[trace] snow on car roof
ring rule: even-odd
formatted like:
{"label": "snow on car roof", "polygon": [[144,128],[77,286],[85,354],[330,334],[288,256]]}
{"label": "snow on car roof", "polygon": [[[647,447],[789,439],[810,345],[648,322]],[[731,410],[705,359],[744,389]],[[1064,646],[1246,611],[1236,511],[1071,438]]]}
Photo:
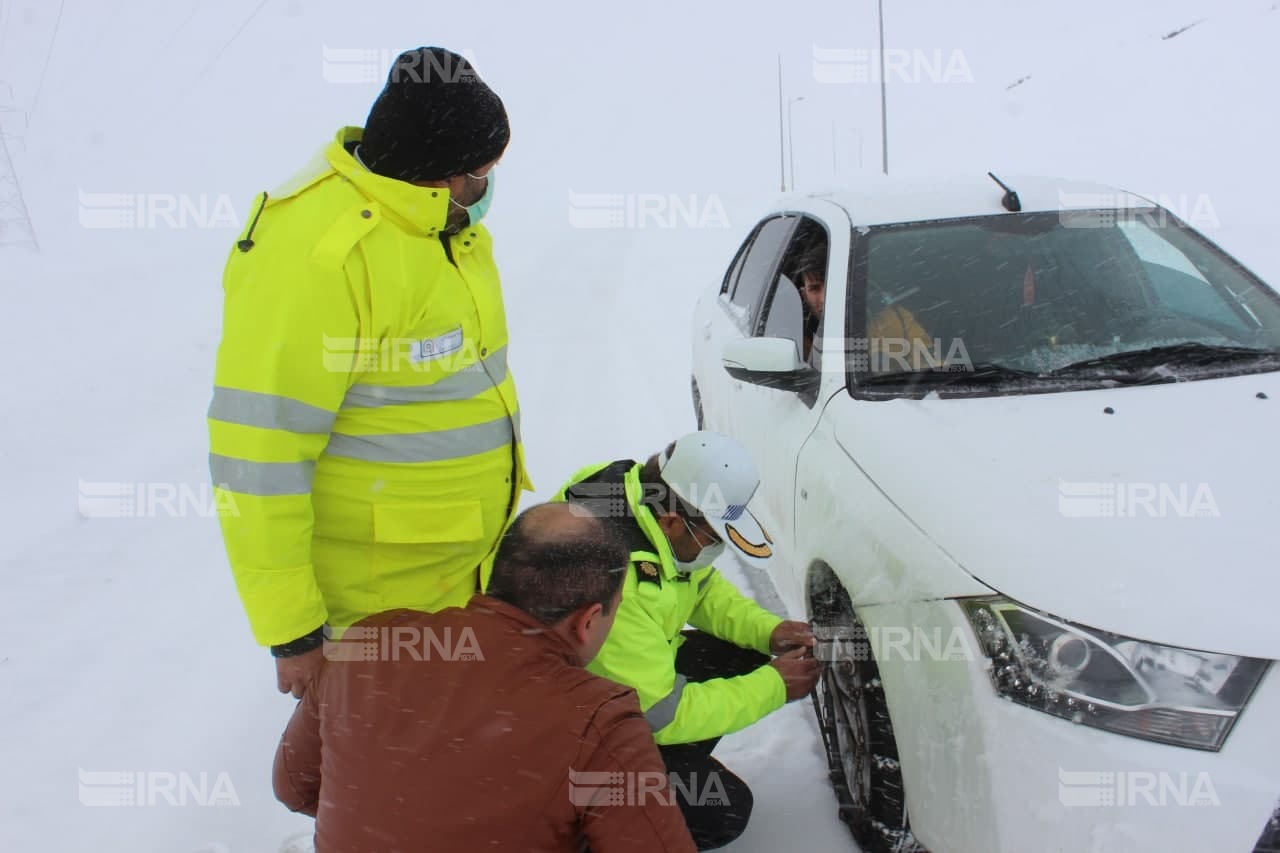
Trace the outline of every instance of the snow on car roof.
{"label": "snow on car roof", "polygon": [[[862,179],[831,190],[811,193],[810,197],[834,202],[847,211],[855,227],[1009,213],[1002,206],[1004,190],[986,174],[979,172],[971,176],[953,176],[942,178],[909,178],[887,177]],[[1152,207],[1155,203],[1139,195],[1106,185],[1065,179],[1001,174],[997,176],[1019,195],[1023,213],[1116,208]]]}

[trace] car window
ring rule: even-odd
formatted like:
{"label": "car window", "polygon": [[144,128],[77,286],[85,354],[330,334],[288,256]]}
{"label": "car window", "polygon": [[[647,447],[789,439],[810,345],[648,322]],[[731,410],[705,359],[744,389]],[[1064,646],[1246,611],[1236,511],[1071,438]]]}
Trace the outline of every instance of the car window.
{"label": "car window", "polygon": [[757,333],[766,337],[784,338],[794,342],[800,359],[816,365],[816,354],[821,348],[819,338],[825,307],[826,281],[829,257],[830,237],[822,224],[813,218],[803,217],[796,226],[782,262],[778,276],[770,292],[768,303],[757,325]]}
{"label": "car window", "polygon": [[1116,227],[1127,239],[1140,260],[1146,264],[1157,264],[1188,275],[1208,284],[1206,280],[1186,257],[1157,233],[1148,228],[1143,227],[1138,220],[1117,221]]}
{"label": "car window", "polygon": [[762,298],[775,275],[785,246],[797,220],[794,216],[780,216],[768,220],[760,226],[755,237],[747,251],[736,283],[733,287],[731,300],[750,324],[754,324]]}
{"label": "car window", "polygon": [[1245,319],[1230,308],[1230,300],[1224,300],[1191,260],[1173,244],[1139,220],[1117,222],[1117,229],[1126,237],[1144,268],[1145,274],[1159,301],[1166,310],[1190,318],[1202,317],[1240,333],[1248,331]]}
{"label": "car window", "polygon": [[849,337],[866,337],[871,345],[870,372],[952,368],[954,364],[994,364],[1036,373],[1117,354],[1190,343],[1269,350],[1280,349],[1280,299],[1199,234],[1178,224],[1155,224],[1139,217],[1130,224],[1082,225],[1053,212],[985,217],[873,228],[862,247],[857,285],[866,293],[859,326],[851,325]]}
{"label": "car window", "polygon": [[762,336],[788,339],[795,343],[798,358],[804,358],[804,342],[805,326],[802,300],[799,289],[793,281],[785,275],[780,275],[764,317]]}
{"label": "car window", "polygon": [[722,295],[727,293],[732,289],[736,282],[746,258],[748,250],[755,236],[755,232],[752,233],[737,251],[724,277],[720,291]]}

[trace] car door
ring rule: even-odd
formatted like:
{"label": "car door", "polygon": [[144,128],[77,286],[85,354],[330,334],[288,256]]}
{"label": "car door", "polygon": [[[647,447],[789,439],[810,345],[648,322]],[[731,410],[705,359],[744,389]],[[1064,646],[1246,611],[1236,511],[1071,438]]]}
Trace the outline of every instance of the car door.
{"label": "car door", "polygon": [[769,285],[776,275],[777,267],[797,220],[794,215],[773,214],[757,224],[735,257],[723,282],[718,298],[710,304],[700,307],[695,324],[695,377],[703,411],[705,428],[729,435],[748,445],[748,433],[752,427],[752,419],[739,409],[744,385],[725,373],[721,359],[724,343],[750,335]]}
{"label": "car door", "polygon": [[[796,474],[798,456],[818,424],[825,401],[845,385],[843,326],[850,229],[844,212],[834,208],[827,219],[826,211],[807,211],[798,224],[784,257],[794,254],[803,234],[819,227],[826,234],[826,306],[811,362],[821,374],[817,391],[805,393],[750,384],[741,391],[739,409],[752,426],[745,432],[747,445],[761,471],[762,489],[752,506],[767,524],[783,559],[773,572],[778,581],[794,585],[803,582],[788,556],[796,554],[795,542],[797,501]],[[770,284],[753,330],[756,336],[790,339],[801,354],[804,350],[803,302],[795,283],[781,270]]]}

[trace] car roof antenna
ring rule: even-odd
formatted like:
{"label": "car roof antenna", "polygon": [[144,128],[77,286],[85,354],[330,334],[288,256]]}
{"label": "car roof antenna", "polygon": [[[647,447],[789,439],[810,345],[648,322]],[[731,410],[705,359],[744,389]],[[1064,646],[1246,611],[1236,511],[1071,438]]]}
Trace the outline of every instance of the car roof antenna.
{"label": "car roof antenna", "polygon": [[999,179],[993,172],[987,172],[988,176],[992,178],[1001,188],[1005,190],[1005,194],[1002,200],[1002,205],[1008,212],[1020,212],[1022,208],[1020,200],[1016,192]]}

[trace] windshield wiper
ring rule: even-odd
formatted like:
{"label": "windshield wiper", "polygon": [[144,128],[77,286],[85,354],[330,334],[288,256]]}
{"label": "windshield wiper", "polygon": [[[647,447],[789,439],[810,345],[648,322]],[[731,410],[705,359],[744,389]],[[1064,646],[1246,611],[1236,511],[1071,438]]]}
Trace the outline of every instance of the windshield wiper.
{"label": "windshield wiper", "polygon": [[903,370],[859,376],[858,385],[869,387],[894,385],[938,387],[954,385],[992,385],[1039,380],[1051,378],[1039,373],[1012,368],[998,363],[979,363],[959,369],[933,368],[918,370]]}
{"label": "windshield wiper", "polygon": [[1094,374],[1093,368],[1112,368],[1120,370],[1144,369],[1149,370],[1170,366],[1200,367],[1225,363],[1280,358],[1280,352],[1235,345],[1216,345],[1193,341],[1182,343],[1114,353],[1072,363],[1050,371],[1051,376]]}

